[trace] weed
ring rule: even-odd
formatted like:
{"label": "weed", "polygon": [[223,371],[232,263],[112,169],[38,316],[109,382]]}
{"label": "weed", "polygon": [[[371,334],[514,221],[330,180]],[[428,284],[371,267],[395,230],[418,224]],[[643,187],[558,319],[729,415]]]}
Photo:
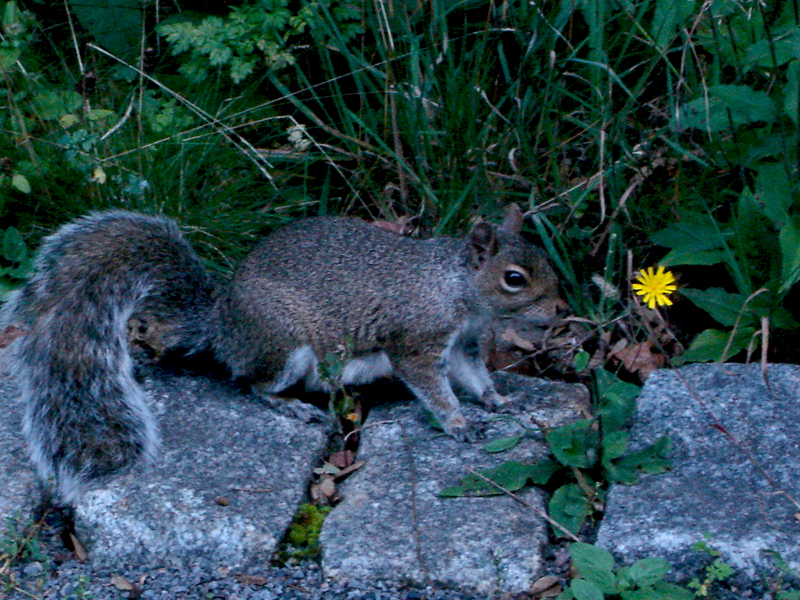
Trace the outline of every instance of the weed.
{"label": "weed", "polygon": [[765,551],[777,567],[777,576],[768,578],[768,584],[776,600],[800,600],[800,573],[790,567],[786,561],[779,553],[772,551]]}
{"label": "weed", "polygon": [[613,557],[608,551],[592,545],[581,543],[573,543],[569,548],[572,564],[577,576],[571,580],[569,587],[558,596],[556,600],[579,600],[620,598],[624,600],[690,600],[694,597],[691,592],[676,585],[665,582],[663,578],[671,568],[670,564],[664,559],[653,557],[642,559],[627,567],[617,566]]}
{"label": "weed", "polygon": [[[6,523],[6,530],[4,535],[0,540],[0,587],[9,590],[18,590],[14,580],[13,569],[19,565],[36,562],[47,565],[49,558],[44,554],[37,536],[41,526],[41,522],[22,526],[21,518],[19,514],[7,518]],[[47,569],[41,569],[42,577]]]}
{"label": "weed", "polygon": [[[661,473],[670,467],[666,458],[670,447],[668,438],[663,437],[654,444],[626,455],[629,437],[623,429],[632,415],[638,387],[621,381],[608,372],[600,371],[597,378],[599,401],[596,419],[583,419],[567,425],[544,431],[546,440],[553,458],[530,465],[511,460],[479,474],[466,476],[459,485],[446,488],[438,494],[443,497],[457,497],[467,495],[495,495],[503,493],[498,487],[514,492],[529,484],[544,486],[550,482],[568,480],[553,491],[548,508],[549,516],[572,533],[577,533],[589,517],[597,510],[602,511],[606,487],[611,483],[633,484],[638,481],[638,472]],[[490,453],[505,451],[516,445],[524,434],[493,440],[483,448]]]}
{"label": "weed", "polygon": [[67,600],[94,600],[94,594],[88,590],[91,580],[90,576],[81,575],[77,579],[72,591],[67,597]]}
{"label": "weed", "polygon": [[702,576],[693,578],[688,584],[688,587],[695,590],[694,597],[701,598],[708,598],[712,587],[715,583],[724,581],[730,577],[734,572],[732,567],[720,558],[721,553],[709,545],[710,536],[706,535],[704,540],[697,542],[691,546],[692,550],[702,552],[712,557],[712,562],[706,567]]}
{"label": "weed", "polygon": [[283,564],[290,560],[318,559],[320,555],[319,537],[325,516],[331,511],[333,507],[322,507],[311,504],[300,504],[281,547],[275,553],[276,563]]}

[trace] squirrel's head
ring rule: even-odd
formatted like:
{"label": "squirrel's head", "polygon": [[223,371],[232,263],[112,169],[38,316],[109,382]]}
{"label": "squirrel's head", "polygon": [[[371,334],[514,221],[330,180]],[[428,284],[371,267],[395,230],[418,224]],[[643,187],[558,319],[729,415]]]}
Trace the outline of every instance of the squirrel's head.
{"label": "squirrel's head", "polygon": [[558,279],[542,250],[524,240],[521,234],[523,215],[518,205],[512,204],[507,208],[501,226],[495,227],[487,223],[478,223],[469,234],[471,265],[475,272],[475,281],[481,295],[497,314],[520,313],[529,318],[544,323],[553,321],[563,303],[558,294]]}

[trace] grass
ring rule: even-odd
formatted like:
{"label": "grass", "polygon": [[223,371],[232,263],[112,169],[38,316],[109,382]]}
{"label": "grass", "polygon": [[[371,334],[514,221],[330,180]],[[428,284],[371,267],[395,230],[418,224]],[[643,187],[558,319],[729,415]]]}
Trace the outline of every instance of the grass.
{"label": "grass", "polygon": [[[576,315],[591,319],[598,329],[640,340],[649,334],[635,323],[624,333],[614,324],[627,313],[628,285],[635,271],[658,262],[669,250],[654,242],[652,235],[696,212],[711,215],[723,233],[732,228],[793,240],[797,182],[797,58],[789,43],[799,24],[796,0],[772,8],[753,2],[636,0],[619,4],[601,0],[536,4],[514,0],[499,5],[433,0],[426,4],[323,3],[285,6],[286,14],[255,4],[236,10],[259,23],[268,21],[280,37],[279,51],[292,56],[288,64],[258,63],[249,75],[235,74],[242,39],[259,42],[254,29],[212,52],[200,43],[174,56],[168,43],[151,29],[154,16],[119,24],[144,41],[127,44],[88,21],[85,8],[53,17],[31,17],[6,5],[0,61],[5,89],[0,146],[6,159],[0,181],[0,212],[5,226],[15,225],[31,248],[53,227],[87,211],[116,206],[176,216],[208,264],[227,273],[265,231],[300,216],[343,213],[375,218],[416,217],[424,235],[462,232],[477,215],[497,217],[507,202],[518,201],[531,213],[530,232],[546,248],[562,277],[564,294]],[[740,251],[729,264],[676,265],[682,286],[693,288],[708,281],[733,292],[738,272],[761,272],[765,260],[784,272],[783,278],[753,282],[748,295],[764,284],[781,290],[769,311],[780,310],[794,282],[792,253]],[[745,190],[760,195],[758,173],[773,164],[785,164],[789,189],[778,217],[742,213],[737,207]],[[593,275],[622,291],[622,301],[608,300],[591,282]],[[230,14],[221,13],[213,35],[232,37]],[[684,299],[667,316],[679,321],[693,303]],[[160,21],[174,25],[177,9],[166,6]],[[682,340],[686,346],[698,331],[688,326]],[[187,66],[203,76],[184,77]],[[13,183],[27,180],[29,194]],[[293,127],[303,140],[289,139]]]}

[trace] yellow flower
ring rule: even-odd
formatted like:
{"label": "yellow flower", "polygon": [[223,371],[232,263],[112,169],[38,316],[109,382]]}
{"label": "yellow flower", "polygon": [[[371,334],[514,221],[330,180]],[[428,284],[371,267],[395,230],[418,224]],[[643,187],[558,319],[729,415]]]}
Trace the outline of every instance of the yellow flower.
{"label": "yellow flower", "polygon": [[649,267],[639,273],[636,277],[637,283],[633,283],[632,286],[636,294],[642,296],[644,301],[651,310],[658,306],[669,306],[673,304],[668,295],[675,292],[677,288],[674,275],[669,271],[665,271],[664,266],[659,266],[655,273],[653,267]]}

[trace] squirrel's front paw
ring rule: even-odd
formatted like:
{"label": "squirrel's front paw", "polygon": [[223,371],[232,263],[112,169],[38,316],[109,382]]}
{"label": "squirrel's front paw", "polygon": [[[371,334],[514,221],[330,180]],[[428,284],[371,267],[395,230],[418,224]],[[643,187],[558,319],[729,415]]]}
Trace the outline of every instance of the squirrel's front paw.
{"label": "squirrel's front paw", "polygon": [[493,388],[486,390],[481,397],[481,401],[488,411],[501,412],[505,413],[514,412],[517,410],[513,396],[505,396],[500,394]]}
{"label": "squirrel's front paw", "polygon": [[481,423],[469,422],[459,413],[455,415],[451,415],[446,424],[443,424],[443,428],[446,433],[458,441],[465,443],[475,443],[485,438],[485,424]]}

